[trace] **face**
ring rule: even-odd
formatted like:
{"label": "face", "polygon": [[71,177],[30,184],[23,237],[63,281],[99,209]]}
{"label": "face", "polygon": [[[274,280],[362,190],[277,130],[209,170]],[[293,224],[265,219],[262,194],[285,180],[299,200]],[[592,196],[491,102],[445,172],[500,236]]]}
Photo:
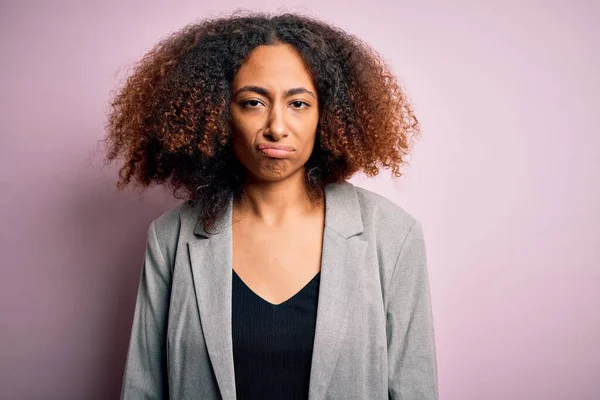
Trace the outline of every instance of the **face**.
{"label": "face", "polygon": [[300,55],[289,45],[279,45],[257,46],[235,76],[232,85],[231,115],[232,119],[232,142],[235,155],[245,168],[249,179],[256,181],[278,181],[303,173],[305,164],[311,155],[314,145],[319,115],[317,93],[307,69]]}

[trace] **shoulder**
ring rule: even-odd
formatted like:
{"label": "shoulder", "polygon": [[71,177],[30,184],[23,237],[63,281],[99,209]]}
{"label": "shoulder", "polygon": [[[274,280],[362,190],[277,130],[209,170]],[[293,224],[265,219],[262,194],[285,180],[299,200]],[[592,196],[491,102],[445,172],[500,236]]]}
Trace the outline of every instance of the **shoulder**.
{"label": "shoulder", "polygon": [[384,227],[389,231],[395,231],[396,235],[408,232],[413,226],[419,222],[415,216],[410,213],[404,208],[391,200],[379,194],[357,186],[353,186],[361,212],[363,223],[368,226],[380,227]]}
{"label": "shoulder", "polygon": [[404,208],[393,201],[381,195],[359,187],[354,186],[352,190],[348,190],[348,195],[354,196],[359,211],[363,229],[361,235],[371,246],[373,257],[378,267],[383,297],[387,298],[388,288],[397,266],[402,264],[403,274],[418,272],[422,260],[425,260],[425,248],[421,225],[418,219]]}
{"label": "shoulder", "polygon": [[406,250],[410,247],[424,247],[423,229],[420,222],[416,217],[401,206],[381,195],[359,187],[354,187],[364,229],[363,234],[367,240],[375,244],[382,263],[391,267],[395,262],[403,248]]}
{"label": "shoulder", "polygon": [[169,235],[181,231],[181,229],[193,225],[197,222],[197,209],[196,209],[189,205],[187,201],[184,201],[167,210],[152,221],[158,234],[163,235]]}
{"label": "shoulder", "polygon": [[358,187],[347,181],[327,185],[326,191],[327,209],[326,224],[335,231],[346,237],[361,233],[366,240],[377,242],[391,242],[395,244],[402,241],[410,231],[417,223],[417,219],[402,207],[389,199],[381,195],[363,188]]}
{"label": "shoulder", "polygon": [[194,228],[198,220],[198,209],[191,206],[185,201],[184,201],[167,210],[150,222],[149,233],[153,231],[162,252],[172,266],[179,246],[179,242],[187,240],[193,234]]}

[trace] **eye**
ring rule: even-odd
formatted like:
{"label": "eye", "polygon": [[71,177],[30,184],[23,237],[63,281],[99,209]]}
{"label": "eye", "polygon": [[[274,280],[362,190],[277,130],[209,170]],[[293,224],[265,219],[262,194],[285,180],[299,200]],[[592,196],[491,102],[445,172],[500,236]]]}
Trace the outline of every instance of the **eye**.
{"label": "eye", "polygon": [[[293,108],[300,109],[305,108],[309,106],[309,104],[303,101],[298,100],[296,101],[292,101],[294,102],[290,103],[293,107]],[[306,107],[303,107],[304,106]]]}
{"label": "eye", "polygon": [[254,99],[251,99],[240,102],[241,106],[247,108],[258,108],[258,107],[263,104],[258,100]]}

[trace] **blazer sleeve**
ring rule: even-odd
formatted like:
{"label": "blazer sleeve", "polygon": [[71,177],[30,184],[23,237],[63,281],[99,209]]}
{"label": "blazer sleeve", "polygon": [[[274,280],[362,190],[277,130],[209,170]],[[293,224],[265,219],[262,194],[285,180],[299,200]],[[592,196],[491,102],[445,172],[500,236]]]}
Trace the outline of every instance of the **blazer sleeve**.
{"label": "blazer sleeve", "polygon": [[138,289],[132,328],[126,362],[121,393],[121,399],[168,399],[166,359],[166,342],[167,322],[171,282],[171,270],[160,249],[154,220],[148,228],[145,254]]}
{"label": "blazer sleeve", "polygon": [[405,238],[396,262],[394,271],[389,284],[386,303],[388,362],[388,386],[390,399],[415,400],[438,400],[436,351],[426,258],[426,250],[420,221],[416,221]]}

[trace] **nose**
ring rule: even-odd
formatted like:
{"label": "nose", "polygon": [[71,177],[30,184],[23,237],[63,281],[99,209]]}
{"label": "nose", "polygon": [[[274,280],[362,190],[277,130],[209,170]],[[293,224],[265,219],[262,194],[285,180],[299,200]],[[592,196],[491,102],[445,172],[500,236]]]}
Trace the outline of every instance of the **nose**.
{"label": "nose", "polygon": [[267,128],[264,130],[266,136],[268,136],[274,140],[280,140],[288,135],[287,128],[285,122],[284,115],[284,111],[280,109],[282,108],[277,106],[273,106],[270,112],[269,117]]}

